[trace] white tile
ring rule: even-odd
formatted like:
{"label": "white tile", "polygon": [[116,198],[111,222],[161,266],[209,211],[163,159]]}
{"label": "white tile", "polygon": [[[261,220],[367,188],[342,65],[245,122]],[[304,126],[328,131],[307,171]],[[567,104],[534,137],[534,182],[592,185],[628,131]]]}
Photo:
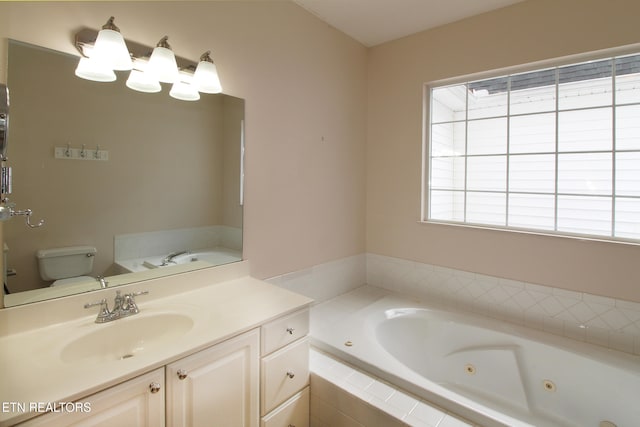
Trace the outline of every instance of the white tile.
{"label": "white tile", "polygon": [[435,427],[438,425],[434,424],[428,423],[424,421],[412,416],[413,415],[407,415],[403,420],[406,424],[412,427]]}
{"label": "white tile", "polygon": [[626,326],[619,331],[621,332],[632,335],[639,335],[640,337],[640,320],[639,322],[631,323]]}
{"label": "white tile", "polygon": [[530,283],[525,283],[525,290],[543,294],[545,294],[549,295],[553,294],[553,288],[546,286],[539,285]]}
{"label": "white tile", "polygon": [[544,330],[544,321],[547,316],[539,309],[537,305],[525,311],[524,315],[525,321],[525,325],[531,328],[540,330]]}
{"label": "white tile", "polygon": [[584,300],[584,304],[586,305],[598,315],[606,312],[610,310],[615,309],[615,305],[613,306],[609,304],[604,304],[600,302],[591,300]]}
{"label": "white tile", "polygon": [[355,371],[351,368],[346,366],[340,363],[337,363],[331,367],[327,373],[330,377],[340,381],[343,381]]}
{"label": "white tile", "polygon": [[414,398],[400,391],[396,391],[387,401],[390,405],[394,406],[404,412],[405,415],[411,412],[418,403],[417,399]]}
{"label": "white tile", "polygon": [[616,307],[623,308],[640,312],[640,303],[631,301],[619,300],[615,300],[615,303]]}
{"label": "white tile", "polygon": [[609,334],[609,347],[613,349],[629,353],[633,353],[634,349],[635,340],[635,336],[623,333],[613,332]]}
{"label": "white tile", "polygon": [[578,322],[585,323],[597,317],[597,313],[587,304],[584,302],[580,302],[569,308],[567,310]]}
{"label": "white tile", "polygon": [[[568,296],[565,294],[561,295],[554,295],[555,298],[561,306],[565,309],[567,309],[578,304],[582,302],[582,301],[579,297],[577,298],[573,296]],[[576,294],[577,296],[576,292],[571,294]]]}
{"label": "white tile", "polygon": [[499,277],[498,282],[501,286],[503,286],[520,289],[521,290],[525,288],[525,283],[520,281],[509,279],[500,278]]}
{"label": "white tile", "polygon": [[392,405],[386,401],[382,400],[377,397],[373,397],[369,402],[377,408],[399,420],[406,416],[406,412]]}
{"label": "white tile", "polygon": [[640,311],[638,311],[618,306],[617,309],[618,310],[622,313],[630,320],[633,322],[639,322],[640,320]]}
{"label": "white tile", "polygon": [[559,302],[555,296],[549,296],[543,300],[538,302],[538,304],[544,311],[548,316],[555,316],[565,309]]}
{"label": "white tile", "polygon": [[564,322],[561,320],[553,318],[545,318],[543,321],[543,330],[550,333],[563,336],[564,332]]}
{"label": "white tile", "polygon": [[385,401],[396,391],[387,385],[378,381],[375,381],[366,388],[366,392],[378,399]]}
{"label": "white tile", "polygon": [[619,330],[632,323],[621,311],[614,308],[598,316],[603,321],[614,331]]}
{"label": "white tile", "polygon": [[606,329],[593,326],[588,326],[586,330],[585,340],[592,344],[608,347],[609,343],[609,331]]}
{"label": "white tile", "polygon": [[530,308],[536,304],[538,300],[532,296],[529,292],[521,291],[511,297],[511,300],[515,302],[520,309],[526,310]]}
{"label": "white tile", "polygon": [[585,341],[586,337],[586,329],[584,326],[572,323],[565,322],[564,332],[564,336],[573,339],[580,341]]}
{"label": "white tile", "polygon": [[439,423],[437,427],[474,427],[470,424],[461,420],[450,415],[446,415],[443,420]]}
{"label": "white tile", "polygon": [[498,304],[502,303],[510,298],[510,294],[505,291],[502,287],[496,286],[492,288],[484,295],[490,297],[491,301],[492,301],[497,304]]}
{"label": "white tile", "polygon": [[370,377],[360,372],[354,370],[353,373],[346,378],[346,382],[353,385],[357,387],[361,390],[365,390],[375,381]]}
{"label": "white tile", "polygon": [[611,307],[614,307],[616,303],[616,300],[612,298],[594,295],[593,294],[583,293],[582,298],[585,302],[598,304]]}
{"label": "white tile", "polygon": [[446,414],[438,409],[437,409],[425,402],[419,402],[410,413],[410,416],[423,421],[430,425],[436,425],[443,419]]}

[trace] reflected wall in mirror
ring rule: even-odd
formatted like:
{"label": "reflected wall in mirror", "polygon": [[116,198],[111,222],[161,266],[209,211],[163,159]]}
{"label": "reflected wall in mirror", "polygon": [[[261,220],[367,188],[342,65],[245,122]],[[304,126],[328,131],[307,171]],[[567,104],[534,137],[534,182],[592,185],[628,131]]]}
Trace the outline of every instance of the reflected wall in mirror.
{"label": "reflected wall in mirror", "polygon": [[[95,276],[106,276],[111,286],[242,259],[241,153],[244,101],[230,96],[202,94],[198,102],[179,101],[170,97],[166,85],[160,93],[143,93],[132,91],[125,86],[126,74],[118,72],[117,82],[95,83],[74,77],[77,57],[16,41],[9,40],[8,85],[10,90],[12,122],[9,134],[8,164],[13,169],[13,190],[9,201],[33,210],[33,220],[46,219],[45,227],[30,230],[19,217],[5,223],[6,286],[5,307],[100,288]],[[41,278],[36,254],[37,250],[88,245],[97,249],[91,272],[71,285]],[[84,151],[79,159],[66,158],[66,147]],[[168,260],[169,253],[189,251]],[[96,150],[100,151],[100,159],[95,159]]]}

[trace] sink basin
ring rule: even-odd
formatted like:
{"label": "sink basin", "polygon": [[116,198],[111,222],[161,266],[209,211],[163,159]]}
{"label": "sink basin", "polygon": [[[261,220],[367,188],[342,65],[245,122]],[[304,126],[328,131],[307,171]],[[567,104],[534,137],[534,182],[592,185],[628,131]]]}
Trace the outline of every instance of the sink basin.
{"label": "sink basin", "polygon": [[91,325],[94,330],[68,343],[63,349],[60,356],[63,362],[68,363],[88,362],[95,363],[117,360],[124,360],[138,355],[142,352],[147,352],[159,349],[185,333],[192,329],[194,323],[190,317],[176,313],[159,313],[142,317],[134,316],[116,320],[108,323]]}

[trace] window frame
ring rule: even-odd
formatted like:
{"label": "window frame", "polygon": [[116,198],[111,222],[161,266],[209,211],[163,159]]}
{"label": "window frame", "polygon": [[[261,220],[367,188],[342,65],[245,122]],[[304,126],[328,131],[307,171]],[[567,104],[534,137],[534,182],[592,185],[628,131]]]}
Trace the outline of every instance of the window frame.
{"label": "window frame", "polygon": [[[431,92],[433,88],[449,86],[531,72],[577,64],[589,61],[605,60],[628,55],[640,55],[640,43],[636,44],[571,55],[523,64],[431,81],[423,83],[422,128],[421,184],[420,215],[419,223],[478,229],[494,230],[522,234],[541,235],[557,237],[640,245],[640,238],[634,238],[570,232],[565,231],[540,229],[502,225],[497,225],[428,218],[429,214],[431,169],[432,160],[431,125]],[[614,202],[616,195],[614,182],[611,195]],[[619,105],[613,102],[608,108],[615,109]],[[558,221],[557,207],[554,222]],[[469,123],[469,119],[465,117],[465,127]],[[508,196],[509,192],[507,187],[503,193]],[[613,148],[610,152],[615,155],[615,143]],[[559,113],[557,104],[554,115]],[[555,193],[557,198],[558,191],[556,186]],[[558,155],[557,147],[554,155]],[[555,171],[557,176],[558,170],[556,166]],[[615,74],[610,77],[615,80]],[[611,221],[616,221],[613,215]],[[465,195],[467,191],[465,182]],[[507,150],[506,156],[510,155]],[[465,163],[467,157],[465,153]]]}

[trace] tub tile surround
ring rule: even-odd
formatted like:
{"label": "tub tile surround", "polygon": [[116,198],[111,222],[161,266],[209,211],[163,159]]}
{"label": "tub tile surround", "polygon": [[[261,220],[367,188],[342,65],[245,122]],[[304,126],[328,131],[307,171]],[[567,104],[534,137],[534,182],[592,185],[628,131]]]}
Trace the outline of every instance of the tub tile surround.
{"label": "tub tile surround", "polygon": [[367,276],[366,267],[366,254],[360,254],[353,256],[347,257],[321,264],[305,269],[273,277],[265,280],[267,282],[301,294],[313,299],[316,304],[326,301],[334,297],[351,291],[365,284]]}
{"label": "tub tile surround", "polygon": [[311,383],[311,427],[337,426],[408,426],[425,427],[471,427],[471,424],[429,403],[416,398],[396,388],[321,352],[312,349],[310,353]]}
{"label": "tub tile surround", "polygon": [[640,355],[640,303],[599,296],[473,273],[369,253],[366,257],[367,284],[373,286],[405,294],[445,309],[471,312],[577,340],[633,354]]}
{"label": "tub tile surround", "polygon": [[265,281],[312,298],[318,304],[334,297],[351,291],[365,284],[405,294],[419,300],[450,310],[471,312],[577,340],[633,354],[640,355],[640,303],[627,301],[479,274],[375,254],[367,253],[344,258],[271,278]]}

